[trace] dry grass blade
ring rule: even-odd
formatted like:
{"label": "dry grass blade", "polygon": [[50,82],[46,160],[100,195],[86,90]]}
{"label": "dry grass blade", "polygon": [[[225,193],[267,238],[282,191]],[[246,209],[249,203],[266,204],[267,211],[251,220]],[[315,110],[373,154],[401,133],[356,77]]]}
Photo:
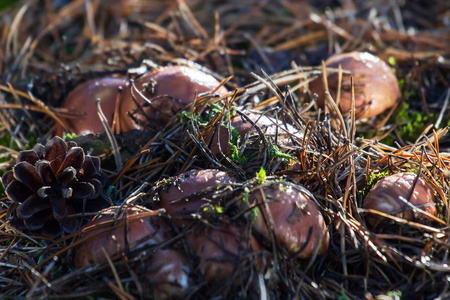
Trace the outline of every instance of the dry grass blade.
{"label": "dry grass blade", "polygon": [[119,148],[117,141],[110,126],[108,121],[103,112],[101,108],[101,101],[100,99],[96,99],[96,106],[98,115],[106,132],[112,146],[114,154],[114,157],[118,173],[122,170],[122,160],[120,155]]}
{"label": "dry grass blade", "polygon": [[[124,294],[126,295],[127,294],[124,290],[122,283],[115,267],[113,263],[106,250],[105,250],[103,246],[101,249],[104,254],[108,264],[112,272],[117,284],[118,289],[118,296],[122,299],[131,299],[129,298],[134,299],[130,294],[128,298],[124,298],[123,296]],[[117,289],[114,289],[115,293],[117,290]]]}

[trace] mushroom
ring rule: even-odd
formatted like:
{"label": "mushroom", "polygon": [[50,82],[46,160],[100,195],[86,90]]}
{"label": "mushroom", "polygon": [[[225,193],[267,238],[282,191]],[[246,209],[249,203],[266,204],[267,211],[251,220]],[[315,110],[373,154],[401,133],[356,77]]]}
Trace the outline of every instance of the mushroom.
{"label": "mushroom", "polygon": [[190,285],[189,275],[190,270],[186,261],[186,258],[177,251],[173,249],[161,249],[156,252],[148,259],[144,263],[142,271],[145,275],[145,279],[150,283],[151,289],[155,299],[167,299],[180,298],[185,295]]}
{"label": "mushroom", "polygon": [[317,251],[317,255],[321,255],[325,253],[328,248],[329,240],[329,234],[322,215],[313,199],[312,194],[303,187],[291,184],[275,182],[269,182],[260,186],[250,193],[249,198],[249,203],[258,207],[259,211],[256,215],[256,219],[253,225],[254,229],[269,240],[272,240],[272,231],[274,234],[274,238],[290,253],[295,255],[300,258],[311,258]]}
{"label": "mushroom", "polygon": [[[104,210],[87,225],[81,238],[82,242],[76,246],[74,264],[78,267],[83,267],[104,261],[107,255],[112,258],[116,258],[127,250],[135,250],[144,245],[152,245],[156,246],[167,241],[171,236],[169,227],[156,211],[150,211],[142,207],[137,206],[125,208],[121,213],[120,207],[111,207]],[[140,260],[139,271],[140,279],[150,283],[150,291],[159,299],[166,299],[185,294],[189,286],[189,269],[184,256],[174,249],[168,248],[164,249],[158,249],[149,257],[145,257]]]}
{"label": "mushroom", "polygon": [[185,66],[171,66],[158,69],[153,72],[147,73],[136,79],[134,83],[135,87],[131,86],[127,88],[122,95],[120,107],[121,113],[131,112],[136,111],[137,107],[133,97],[141,107],[145,115],[138,113],[133,116],[138,122],[138,124],[131,118],[126,118],[121,123],[121,131],[124,132],[135,129],[142,129],[140,122],[167,122],[175,113],[194,101],[195,95],[201,93],[210,92],[218,88],[216,94],[223,96],[229,92],[224,86],[219,88],[219,82],[212,76],[197,69]]}
{"label": "mushroom", "polygon": [[76,246],[75,251],[74,265],[78,267],[83,267],[95,263],[99,263],[105,260],[105,254],[102,249],[103,248],[109,257],[115,258],[121,255],[124,251],[135,248],[142,244],[153,245],[157,245],[165,242],[170,234],[170,229],[163,219],[159,216],[159,212],[150,210],[138,206],[125,208],[121,213],[119,207],[111,207],[102,211],[92,220],[87,224],[83,231],[80,244]]}
{"label": "mushroom", "polygon": [[[298,141],[298,145],[302,144],[301,140],[303,136],[303,132],[289,124],[273,118],[245,111],[245,117],[238,115],[230,120],[231,130],[235,129],[241,140],[238,146],[243,146],[245,140],[245,150],[242,155],[247,156],[251,155],[251,160],[240,162],[242,168],[248,175],[253,176],[258,172],[263,165],[264,160],[266,153],[263,151],[260,134],[256,127],[257,125],[268,142],[272,143],[272,150],[277,146],[279,150],[284,147],[289,148],[294,146],[292,140]],[[230,135],[227,122],[216,131],[218,132],[210,131],[206,136],[205,141],[210,147],[212,153],[217,155],[221,152],[226,155],[230,155]],[[282,171],[286,167],[279,158],[275,156],[273,151],[271,151],[267,157],[266,166],[267,170],[271,175],[273,172]],[[301,169],[297,162],[290,161],[290,165],[286,168],[294,173],[290,177],[296,182],[299,177],[294,172]]]}
{"label": "mushroom", "polygon": [[125,87],[126,82],[124,77],[105,77],[103,78],[93,79],[82,83],[76,87],[67,95],[64,106],[66,108],[70,111],[79,112],[83,113],[83,115],[67,119],[69,129],[78,135],[83,135],[105,131],[97,112],[97,107],[96,100],[100,98],[100,106],[110,126],[111,125],[113,116],[115,109],[117,96],[120,87]]}
{"label": "mushroom", "polygon": [[[397,79],[390,67],[383,61],[379,58],[367,52],[352,52],[333,56],[326,60],[325,64],[327,68],[338,68],[340,64],[342,69],[351,72],[354,77],[355,101],[355,111],[357,119],[370,118],[379,115],[396,104],[401,97],[400,91]],[[340,107],[343,113],[348,113],[351,109],[351,88],[350,75],[343,74],[341,86]],[[320,77],[310,83],[310,91],[318,95],[318,103],[322,108],[325,104],[325,91],[322,78]],[[329,74],[327,78],[329,91],[334,100],[336,100],[339,81],[337,72]]]}
{"label": "mushroom", "polygon": [[[411,221],[416,220],[421,221],[430,217],[418,211],[415,207],[433,216],[437,216],[438,212],[436,198],[434,194],[434,190],[424,179],[413,173],[398,173],[383,178],[375,184],[364,200],[363,208],[375,210],[391,215],[397,216]],[[372,214],[367,214],[366,219],[368,225],[374,228],[384,219],[380,216]],[[418,178],[415,186],[413,184]]]}
{"label": "mushroom", "polygon": [[[256,126],[257,125],[265,135],[274,137],[278,133],[279,142],[283,144],[288,142],[289,139],[287,133],[288,132],[297,136],[298,138],[302,134],[290,124],[283,125],[284,123],[273,118],[245,111],[246,118],[239,115],[231,119],[230,124],[232,128],[236,129],[236,130],[242,140],[248,133],[252,135],[257,135],[258,133]],[[205,139],[206,143],[211,145],[210,150],[215,154],[219,154],[219,146],[220,144],[220,149],[224,154],[228,154],[230,137],[227,122],[225,126],[220,128],[217,133],[210,132]],[[278,132],[277,131],[278,126]]]}
{"label": "mushroom", "polygon": [[192,219],[191,214],[199,212],[201,207],[208,204],[218,204],[210,197],[218,187],[229,184],[234,182],[235,180],[225,172],[213,169],[207,169],[205,170],[192,170],[184,173],[176,177],[172,185],[161,191],[159,196],[160,202],[155,205],[158,208],[164,208],[167,214],[173,217],[175,224],[179,226],[190,224],[189,219]]}
{"label": "mushroom", "polygon": [[251,267],[261,268],[262,264],[257,252],[260,248],[259,243],[251,236],[247,236],[246,229],[228,225],[213,227],[205,227],[197,228],[187,236],[187,241],[194,253],[200,260],[198,267],[201,273],[205,277],[208,282],[220,282],[229,278],[233,279],[233,284],[238,284],[245,280]]}

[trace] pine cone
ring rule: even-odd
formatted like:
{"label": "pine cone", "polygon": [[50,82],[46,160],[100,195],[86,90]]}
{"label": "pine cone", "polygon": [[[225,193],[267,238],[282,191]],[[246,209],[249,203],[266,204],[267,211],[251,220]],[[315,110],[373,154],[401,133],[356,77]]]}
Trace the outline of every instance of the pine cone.
{"label": "pine cone", "polygon": [[18,156],[17,162],[12,171],[5,173],[2,179],[8,198],[20,204],[13,207],[10,220],[12,224],[20,229],[27,229],[31,231],[40,231],[45,235],[52,237],[57,237],[63,233],[73,233],[80,227],[82,216],[71,217],[71,215],[97,211],[109,205],[102,192],[106,182],[106,175],[100,170],[100,161],[98,157],[85,156],[83,149],[77,146],[75,142],[66,142],[59,137],[54,137],[46,145],[38,144],[31,150],[21,151]]}

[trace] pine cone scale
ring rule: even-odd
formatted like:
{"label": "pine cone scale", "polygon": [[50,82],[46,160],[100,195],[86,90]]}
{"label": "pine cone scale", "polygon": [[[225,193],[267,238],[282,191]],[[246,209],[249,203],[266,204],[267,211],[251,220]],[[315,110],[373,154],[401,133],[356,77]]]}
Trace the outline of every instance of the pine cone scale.
{"label": "pine cone scale", "polygon": [[39,230],[43,228],[46,223],[52,219],[52,210],[51,208],[49,209],[43,210],[26,219],[23,219],[26,228],[32,231]]}
{"label": "pine cone scale", "polygon": [[17,159],[17,162],[27,162],[33,165],[39,160],[39,158],[37,154],[34,150],[26,150],[20,152]]}
{"label": "pine cone scale", "polygon": [[82,166],[84,173],[83,171],[84,176],[91,177],[95,177],[100,175],[99,171],[100,167],[100,159],[96,157],[89,157],[91,156],[87,157],[86,158]]}
{"label": "pine cone scale", "polygon": [[18,215],[22,218],[25,219],[29,218],[40,211],[51,208],[50,202],[46,201],[42,201],[42,198],[38,197],[38,196],[34,194],[30,196],[17,208]]}
{"label": "pine cone scale", "polygon": [[54,218],[59,221],[62,220],[67,217],[68,213],[65,199],[62,197],[50,197],[50,201],[52,206]]}
{"label": "pine cone scale", "polygon": [[68,234],[73,233],[77,230],[79,226],[79,222],[77,219],[73,218],[66,218],[60,222],[60,224],[65,232],[70,233]]}
{"label": "pine cone scale", "polygon": [[36,190],[40,188],[43,184],[43,183],[39,175],[38,175],[34,166],[27,162],[20,162],[13,168],[14,176],[14,177],[25,185],[31,190]]}
{"label": "pine cone scale", "polygon": [[83,149],[80,147],[74,147],[67,151],[66,156],[59,170],[58,171],[57,175],[63,171],[67,168],[71,166],[77,170],[81,168],[85,157]]}
{"label": "pine cone scale", "polygon": [[20,182],[16,180],[14,180],[7,186],[6,190],[5,190],[8,197],[9,198],[14,201],[20,203],[24,202],[27,198],[33,194],[33,190],[32,192],[27,186]]}
{"label": "pine cone scale", "polygon": [[56,179],[56,177],[52,170],[49,162],[45,161],[40,161],[36,163],[36,170],[38,174],[42,180],[44,184],[45,185],[51,185]]}
{"label": "pine cone scale", "polygon": [[62,172],[60,176],[58,176],[58,182],[64,187],[65,187],[72,183],[75,179],[77,172],[73,167],[68,167]]}
{"label": "pine cone scale", "polygon": [[1,180],[4,187],[6,187],[15,179],[13,173],[13,171],[12,170],[7,172],[2,176]]}
{"label": "pine cone scale", "polygon": [[[93,196],[96,195],[96,190],[93,184],[89,182],[76,182],[71,185],[71,186],[73,190],[72,198],[78,198],[82,199],[84,198],[88,199]],[[99,191],[101,192],[101,185]]]}
{"label": "pine cone scale", "polygon": [[50,164],[55,175],[60,168],[65,158],[68,146],[64,140],[58,137],[55,137],[46,144],[45,149],[45,160],[49,161]]}

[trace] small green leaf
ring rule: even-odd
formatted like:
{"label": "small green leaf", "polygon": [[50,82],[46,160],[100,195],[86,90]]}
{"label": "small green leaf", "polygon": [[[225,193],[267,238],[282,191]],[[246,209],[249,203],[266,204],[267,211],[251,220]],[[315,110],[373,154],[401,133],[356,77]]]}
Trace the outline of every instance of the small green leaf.
{"label": "small green leaf", "polygon": [[286,160],[293,159],[293,156],[282,152],[277,146],[273,145],[271,145],[271,147],[270,151],[271,155],[281,159]]}
{"label": "small green leaf", "polygon": [[77,135],[74,133],[68,133],[64,135],[63,138],[65,140],[73,140],[75,139]]}
{"label": "small green leaf", "polygon": [[258,179],[258,184],[262,184],[262,183],[266,182],[266,172],[264,168],[262,166],[261,168],[257,174],[256,175]]}
{"label": "small green leaf", "polygon": [[245,186],[244,191],[243,202],[247,204],[247,205],[251,205],[249,203],[249,194],[250,192],[248,188],[246,187]]}
{"label": "small green leaf", "polygon": [[393,66],[395,66],[396,62],[395,58],[392,56],[391,55],[388,59],[389,64]]}

